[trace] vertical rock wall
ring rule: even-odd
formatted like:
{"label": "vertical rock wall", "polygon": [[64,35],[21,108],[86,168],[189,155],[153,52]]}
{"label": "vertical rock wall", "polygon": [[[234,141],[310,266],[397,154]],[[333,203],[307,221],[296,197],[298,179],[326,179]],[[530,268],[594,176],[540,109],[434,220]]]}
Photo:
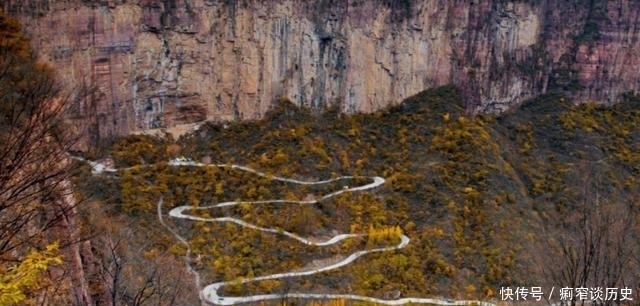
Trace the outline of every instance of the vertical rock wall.
{"label": "vertical rock wall", "polygon": [[530,0],[526,1],[444,0],[411,1],[407,0],[224,1],[218,0],[6,0],[3,8],[21,19],[43,58],[55,65],[67,84],[96,86],[93,95],[75,106],[75,118],[99,139],[109,135],[174,126],[206,120],[235,120],[260,118],[278,97],[285,96],[300,104],[315,108],[336,105],[345,112],[373,111],[428,88],[453,83],[461,89],[469,111],[502,111],[529,98],[550,90],[562,90],[582,101],[613,102],[622,93],[640,89],[637,71],[640,67],[638,34],[640,3],[630,0],[605,1],[585,0]]}

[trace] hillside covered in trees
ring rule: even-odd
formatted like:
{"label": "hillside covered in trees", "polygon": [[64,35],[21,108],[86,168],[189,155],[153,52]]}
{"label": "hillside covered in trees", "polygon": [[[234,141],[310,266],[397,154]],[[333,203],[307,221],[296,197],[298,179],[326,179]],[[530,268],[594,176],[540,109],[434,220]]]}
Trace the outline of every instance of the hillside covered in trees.
{"label": "hillside covered in trees", "polygon": [[[456,88],[444,87],[420,93],[395,106],[373,114],[343,115],[331,110],[316,113],[296,106],[282,98],[262,121],[208,125],[180,139],[131,136],[116,140],[108,152],[118,168],[128,168],[116,177],[93,177],[86,171],[78,182],[86,198],[96,202],[110,219],[136,220],[126,226],[152,240],[143,251],[150,261],[159,252],[184,257],[186,249],[158,224],[156,202],[163,197],[165,211],[179,205],[205,206],[226,201],[249,201],[275,199],[301,200],[318,197],[341,188],[341,184],[316,187],[294,186],[228,168],[171,167],[168,160],[183,155],[205,163],[245,165],[270,174],[314,181],[344,175],[386,177],[386,185],[372,192],[347,194],[313,205],[242,205],[199,212],[207,217],[233,216],[261,226],[273,226],[308,237],[327,237],[334,233],[371,233],[398,226],[412,241],[406,248],[390,253],[371,254],[342,269],[285,281],[272,280],[223,288],[226,295],[293,292],[354,293],[382,298],[393,296],[438,296],[481,299],[499,298],[498,290],[505,286],[622,287],[637,283],[639,253],[637,224],[640,162],[640,99],[630,95],[612,107],[589,104],[575,106],[561,95],[549,94],[528,102],[515,111],[497,116],[465,114]],[[366,238],[356,239],[327,248],[310,247],[282,237],[228,224],[169,220],[190,241],[190,264],[206,282],[239,279],[303,268],[313,261],[330,261],[370,245]],[[393,241],[377,241],[378,245],[391,245]]]}

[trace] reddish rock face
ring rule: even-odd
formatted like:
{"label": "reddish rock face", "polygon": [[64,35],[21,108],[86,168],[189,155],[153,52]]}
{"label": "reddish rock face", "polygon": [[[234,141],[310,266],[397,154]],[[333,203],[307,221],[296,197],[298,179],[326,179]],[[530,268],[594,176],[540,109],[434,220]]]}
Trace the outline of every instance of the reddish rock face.
{"label": "reddish rock face", "polygon": [[632,0],[610,1],[356,1],[320,1],[112,0],[106,1],[6,0],[3,8],[22,20],[42,58],[56,67],[65,83],[71,86],[89,85],[96,89],[90,97],[75,106],[75,120],[99,138],[139,131],[177,126],[207,120],[252,119],[262,117],[274,99],[285,96],[302,105],[318,108],[333,104],[346,112],[371,111],[399,101],[427,88],[453,83],[461,89],[469,111],[502,111],[527,99],[551,90],[564,91],[579,101],[614,102],[622,93],[639,90],[640,84],[639,29],[640,3]]}

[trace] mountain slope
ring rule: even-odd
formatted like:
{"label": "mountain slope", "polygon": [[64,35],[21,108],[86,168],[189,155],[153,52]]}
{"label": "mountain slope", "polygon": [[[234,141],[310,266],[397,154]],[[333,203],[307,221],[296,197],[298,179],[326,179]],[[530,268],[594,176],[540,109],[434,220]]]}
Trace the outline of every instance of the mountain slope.
{"label": "mountain slope", "polygon": [[[633,202],[640,192],[637,181],[640,168],[640,110],[638,97],[629,96],[611,108],[587,104],[576,107],[565,97],[552,93],[527,102],[520,108],[499,116],[465,114],[458,91],[452,85],[416,94],[400,104],[372,114],[344,115],[335,110],[313,112],[283,100],[261,120],[225,125],[206,124],[201,130],[175,141],[159,140],[144,136],[133,136],[119,140],[111,151],[118,167],[150,164],[127,171],[118,182],[118,211],[143,220],[138,226],[155,228],[156,199],[162,194],[167,209],[179,205],[206,205],[233,200],[300,199],[317,197],[341,186],[301,188],[227,170],[172,169],[162,162],[180,154],[213,163],[246,165],[269,173],[306,180],[322,179],[343,174],[386,177],[385,187],[372,193],[347,195],[310,207],[284,207],[268,204],[207,211],[206,217],[234,215],[263,226],[275,225],[284,230],[320,237],[342,232],[366,233],[368,229],[399,225],[412,242],[394,255],[372,254],[340,270],[304,278],[297,282],[269,282],[227,289],[232,294],[298,291],[362,294],[383,297],[399,291],[404,296],[438,295],[475,298],[495,297],[501,286],[622,287],[636,280],[638,250],[637,203]],[[307,248],[288,240],[232,226],[177,222],[190,242],[192,250],[202,256],[198,265],[207,281],[226,280],[253,275],[264,275],[302,267],[308,259],[329,260],[363,245],[364,241],[346,243],[327,249]],[[179,255],[181,246],[171,247]]]}

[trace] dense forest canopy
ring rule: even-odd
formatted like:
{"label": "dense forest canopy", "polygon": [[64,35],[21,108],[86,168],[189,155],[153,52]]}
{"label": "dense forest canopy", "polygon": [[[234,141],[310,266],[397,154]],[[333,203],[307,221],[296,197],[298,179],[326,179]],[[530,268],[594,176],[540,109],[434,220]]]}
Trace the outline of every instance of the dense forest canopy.
{"label": "dense forest canopy", "polygon": [[[208,124],[199,131],[176,140],[137,136],[124,137],[115,143],[110,153],[118,167],[129,167],[107,194],[118,194],[118,212],[144,219],[153,228],[156,199],[162,195],[167,209],[183,204],[202,206],[233,200],[298,199],[325,194],[337,187],[325,186],[326,190],[294,187],[230,170],[172,168],[164,162],[181,155],[212,164],[242,164],[271,174],[311,180],[346,174],[386,177],[385,187],[372,193],[347,195],[309,207],[244,206],[203,212],[208,217],[231,215],[262,225],[274,224],[285,230],[320,236],[332,231],[365,232],[369,229],[398,225],[412,240],[409,246],[392,254],[373,254],[343,269],[288,282],[267,282],[224,289],[235,295],[292,291],[351,293],[387,297],[398,291],[404,296],[444,296],[485,299],[499,298],[499,290],[505,286],[578,287],[627,287],[636,282],[638,268],[637,215],[638,176],[640,169],[639,139],[640,99],[632,95],[610,107],[587,104],[576,106],[561,95],[549,94],[528,102],[516,110],[498,116],[466,114],[455,87],[443,87],[418,94],[389,109],[372,114],[343,115],[331,110],[317,112],[298,107],[285,99],[277,102],[264,120],[227,124]],[[320,260],[347,254],[367,244],[355,241],[327,249],[309,249],[293,242],[231,225],[175,221],[189,239],[192,250],[199,255],[197,267],[209,282],[276,273],[303,266],[309,258]],[[183,255],[184,249],[170,239],[164,247]]]}

